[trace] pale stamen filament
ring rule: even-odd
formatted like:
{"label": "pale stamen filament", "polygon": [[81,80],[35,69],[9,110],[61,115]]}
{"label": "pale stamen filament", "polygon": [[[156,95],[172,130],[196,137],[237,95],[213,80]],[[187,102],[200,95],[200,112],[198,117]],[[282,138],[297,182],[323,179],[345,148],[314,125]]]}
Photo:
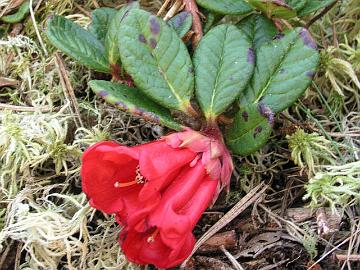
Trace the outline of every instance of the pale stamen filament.
{"label": "pale stamen filament", "polygon": [[114,183],[114,187],[117,188],[127,187],[132,186],[138,184],[143,184],[147,182],[147,181],[143,175],[141,175],[140,170],[139,164],[136,168],[136,176],[134,181],[128,182],[120,182],[118,181]]}

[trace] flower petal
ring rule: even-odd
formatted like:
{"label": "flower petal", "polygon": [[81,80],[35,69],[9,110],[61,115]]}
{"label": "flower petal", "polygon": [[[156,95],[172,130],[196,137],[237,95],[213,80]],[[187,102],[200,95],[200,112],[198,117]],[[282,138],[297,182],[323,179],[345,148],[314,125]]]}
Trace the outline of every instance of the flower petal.
{"label": "flower petal", "polygon": [[159,205],[150,216],[149,221],[150,226],[155,226],[159,228],[162,241],[171,248],[175,249],[176,247],[186,234],[191,233],[195,225],[205,209],[208,207],[215,193],[218,181],[216,180],[208,180],[210,179],[206,174],[205,169],[201,163],[198,163],[195,167],[184,169],[178,177],[165,192]]}
{"label": "flower petal", "polygon": [[197,154],[188,149],[175,149],[167,145],[164,139],[150,144],[143,145],[139,153],[140,172],[145,177],[147,181],[140,195],[141,200],[148,200],[155,196],[172,181],[173,181],[183,167],[188,166]]}
{"label": "flower petal", "polygon": [[120,239],[120,243],[123,251],[129,261],[140,264],[152,264],[159,268],[170,268],[178,265],[190,255],[196,240],[192,235],[188,235],[188,237],[183,239],[182,243],[179,243],[175,251],[171,249],[162,242],[158,234],[155,233],[156,228],[153,228],[144,233],[139,233],[130,229],[126,229],[121,232]]}
{"label": "flower petal", "polygon": [[83,190],[89,198],[91,206],[107,213],[115,213],[123,208],[122,196],[124,193],[134,195],[131,193],[137,193],[140,191],[130,187],[126,188],[119,188],[115,187],[115,182],[131,182],[135,177],[135,171],[138,164],[138,153],[136,150],[116,144],[112,142],[101,142],[87,149],[83,155],[81,173]]}

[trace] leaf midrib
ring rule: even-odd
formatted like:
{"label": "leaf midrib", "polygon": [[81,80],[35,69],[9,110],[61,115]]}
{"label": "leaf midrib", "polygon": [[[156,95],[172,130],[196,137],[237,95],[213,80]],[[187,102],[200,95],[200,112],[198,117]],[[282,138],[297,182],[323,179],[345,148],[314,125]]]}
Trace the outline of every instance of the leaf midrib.
{"label": "leaf midrib", "polygon": [[281,65],[291,49],[292,49],[296,42],[295,40],[298,38],[298,33],[296,33],[296,34],[290,45],[284,54],[281,58],[281,59],[279,63],[276,67],[273,73],[272,73],[265,86],[257,97],[253,103],[258,103],[262,97],[268,89],[272,81],[275,76],[273,75],[276,74],[278,72]]}
{"label": "leaf midrib", "polygon": [[[176,92],[175,89],[168,79],[168,78],[165,71],[160,67],[159,62],[153,53],[154,52],[147,47],[147,49],[150,53],[153,58],[154,58],[156,65],[156,67],[162,72],[159,72],[161,76],[166,82],[169,87],[170,90],[173,95],[177,100],[178,101],[180,106],[184,103],[182,99],[180,97]],[[134,18],[136,19],[137,26],[138,26],[141,34],[142,31],[141,23],[138,18],[138,17]],[[159,41],[161,38],[162,32],[160,32]],[[173,39],[173,34],[171,34],[171,39]],[[176,52],[179,53],[179,50]],[[155,47],[154,51],[156,49]]]}
{"label": "leaf midrib", "polygon": [[[88,54],[88,50],[89,49],[85,48],[86,53],[81,53],[84,51],[79,46],[78,39],[73,39],[70,35],[70,40],[75,41],[75,42],[76,43],[72,42],[66,46],[73,48],[73,51],[76,51],[88,58],[90,58]],[[100,58],[96,53],[95,55],[95,61],[99,66],[102,70],[107,70],[110,68],[102,61],[106,61],[106,58],[100,56]],[[59,37],[59,33],[60,33],[65,30],[61,27],[58,23],[54,24],[50,27],[53,29],[48,32],[52,32],[52,36]],[[66,34],[66,30],[65,33],[60,34],[60,35],[67,40],[69,40],[69,35]],[[57,41],[53,42],[55,41],[50,40],[55,46],[55,42],[56,43],[60,45],[59,47],[64,47],[62,43]],[[75,32],[79,31],[81,29],[76,29],[74,25],[70,25],[72,30]],[[102,50],[103,48],[104,47],[93,46],[94,50]],[[98,42],[98,44],[96,45],[102,45],[98,41],[95,37],[92,38],[95,38],[94,42]],[[90,33],[83,29],[79,26],[82,30],[84,30],[87,34],[92,35],[92,33]],[[86,39],[90,39],[85,37],[84,37]],[[76,44],[75,46],[71,44]],[[56,30],[55,33],[53,30]],[[73,57],[75,56],[70,56]]]}
{"label": "leaf midrib", "polygon": [[224,60],[224,53],[225,43],[228,33],[228,31],[229,27],[226,27],[226,29],[224,41],[222,44],[221,51],[219,67],[217,70],[217,72],[215,82],[213,89],[213,94],[211,99],[210,108],[208,114],[211,114],[212,111],[213,113],[214,101],[218,88],[217,90],[219,81],[220,74],[222,69],[222,67]]}

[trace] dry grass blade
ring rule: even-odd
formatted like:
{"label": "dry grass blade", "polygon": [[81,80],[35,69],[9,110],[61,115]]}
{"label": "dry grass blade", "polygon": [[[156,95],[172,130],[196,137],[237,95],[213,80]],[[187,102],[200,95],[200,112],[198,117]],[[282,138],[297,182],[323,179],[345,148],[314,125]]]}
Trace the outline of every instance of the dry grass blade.
{"label": "dry grass blade", "polygon": [[34,28],[39,42],[43,51],[45,56],[48,56],[48,52],[40,34],[36,21],[33,6],[33,2],[34,1],[30,0],[30,6],[29,6],[31,18],[33,25]]}
{"label": "dry grass blade", "polygon": [[244,197],[229,211],[217,222],[198,240],[190,256],[182,263],[181,268],[183,269],[190,258],[196,252],[200,246],[216,233],[224,227],[235,218],[248,207],[260,198],[264,194],[268,187],[262,183],[253,189]]}
{"label": "dry grass blade", "polygon": [[52,111],[54,109],[50,106],[34,107],[24,106],[20,106],[12,105],[8,104],[0,103],[0,109],[4,109],[13,111],[26,112],[43,112],[43,113]]}
{"label": "dry grass blade", "polygon": [[231,253],[226,250],[224,246],[221,246],[221,248],[224,253],[232,264],[236,270],[245,270],[240,264],[234,257]]}
{"label": "dry grass blade", "polygon": [[66,70],[63,62],[59,54],[55,52],[55,59],[59,74],[61,83],[65,97],[70,103],[70,107],[73,115],[74,115],[75,122],[77,126],[77,128],[83,127],[83,125],[80,114],[79,107],[75,94]]}
{"label": "dry grass blade", "polygon": [[167,13],[164,17],[164,20],[167,21],[171,18],[177,13],[183,9],[185,5],[183,4],[182,0],[176,0],[174,4]]}
{"label": "dry grass blade", "polygon": [[[350,236],[334,247],[323,255],[315,262],[308,268],[308,270],[312,269],[316,266],[328,256],[331,254],[335,251],[339,249],[339,248],[350,240],[351,240],[351,236]],[[357,236],[357,235],[358,234],[354,235]]]}
{"label": "dry grass blade", "polygon": [[162,16],[163,12],[164,13],[168,6],[171,2],[171,0],[165,0],[165,1],[159,10],[157,14],[157,16]]}

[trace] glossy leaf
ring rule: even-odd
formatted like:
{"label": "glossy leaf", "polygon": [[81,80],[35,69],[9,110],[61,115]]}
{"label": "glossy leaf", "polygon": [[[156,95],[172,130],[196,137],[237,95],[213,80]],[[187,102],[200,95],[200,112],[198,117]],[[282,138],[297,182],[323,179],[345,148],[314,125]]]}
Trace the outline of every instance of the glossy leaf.
{"label": "glossy leaf", "polygon": [[305,7],[309,1],[310,0],[286,0],[285,2],[298,12],[299,11]]}
{"label": "glossy leaf", "polygon": [[88,28],[88,31],[96,36],[98,40],[102,41],[103,42],[105,41],[105,37],[107,33],[110,23],[112,19],[115,15],[117,11],[116,10],[116,9],[104,7],[103,8],[99,8],[94,10],[92,13],[92,21]]}
{"label": "glossy leaf", "polygon": [[197,4],[202,7],[209,10],[219,14],[226,14],[239,15],[246,14],[252,11],[253,10],[250,5],[249,5],[243,0],[196,0]]}
{"label": "glossy leaf", "polygon": [[78,25],[67,19],[61,16],[53,16],[48,22],[46,32],[48,38],[53,45],[82,64],[88,67],[104,73],[110,72],[109,64],[105,56],[105,51],[104,47],[98,39],[92,34],[86,31]]}
{"label": "glossy leaf", "polygon": [[330,5],[336,1],[337,0],[308,0],[306,6],[305,4],[304,8],[299,11],[298,14],[299,17],[305,16],[314,12],[320,9]]}
{"label": "glossy leaf", "polygon": [[240,97],[241,104],[256,103],[261,101],[271,108],[275,112],[281,112],[295,102],[303,93],[307,88],[311,82],[317,68],[319,58],[319,54],[316,48],[316,44],[307,30],[303,28],[297,28],[284,34],[286,35],[278,35],[277,39],[269,43],[264,44],[256,53],[256,58],[261,60],[257,62],[254,74],[247,88]]}
{"label": "glossy leaf", "polygon": [[207,119],[214,119],[228,107],[240,94],[244,89],[252,74],[254,66],[254,54],[251,42],[242,32],[232,25],[220,25],[209,31],[202,39],[194,55],[194,62],[196,78],[196,97]]}
{"label": "glossy leaf", "polygon": [[168,24],[176,31],[180,38],[184,37],[187,32],[191,29],[192,23],[192,17],[191,13],[187,12],[188,11],[183,11],[176,15],[168,21]]}
{"label": "glossy leaf", "polygon": [[187,49],[182,41],[175,31],[167,23],[153,15],[145,11],[138,9],[132,9],[124,19],[119,31],[119,44],[121,59],[124,68],[132,77],[136,86],[152,99],[167,108],[188,111],[190,106],[190,99],[192,95],[194,86],[194,79],[192,63]]}
{"label": "glossy leaf", "polygon": [[132,2],[132,3],[125,6],[118,11],[116,13],[110,23],[105,39],[105,49],[108,60],[109,61],[111,65],[115,65],[119,63],[120,61],[120,56],[118,38],[118,34],[120,25],[125,16],[126,16],[131,9],[135,8],[139,8],[139,4],[136,2]]}
{"label": "glossy leaf", "polygon": [[295,17],[296,17],[296,12],[289,5],[285,3],[281,0],[246,0],[250,5],[266,14],[269,18],[273,18],[289,19]]}
{"label": "glossy leaf", "polygon": [[236,115],[233,123],[227,131],[225,136],[227,144],[232,151],[237,154],[245,156],[251,154],[255,152],[263,146],[268,140],[271,134],[274,120],[274,114],[265,104],[259,103],[261,104],[250,104],[242,108]]}
{"label": "glossy leaf", "polygon": [[29,13],[30,9],[30,2],[31,1],[27,0],[25,2],[21,4],[18,10],[13,14],[0,17],[0,20],[7,23],[15,23],[19,22],[25,18]]}
{"label": "glossy leaf", "polygon": [[171,116],[170,111],[162,107],[151,100],[145,97],[138,89],[129,87],[123,84],[116,83],[107,81],[95,80],[89,81],[89,85],[96,94],[101,97],[107,102],[113,105],[122,110],[126,111],[150,121],[162,124],[176,130],[182,130],[181,125],[173,120]]}
{"label": "glossy leaf", "polygon": [[256,50],[263,44],[271,41],[277,33],[277,30],[273,22],[267,18],[261,15],[257,14],[253,14],[240,21],[236,26],[248,37],[248,39],[252,41],[253,47]]}

